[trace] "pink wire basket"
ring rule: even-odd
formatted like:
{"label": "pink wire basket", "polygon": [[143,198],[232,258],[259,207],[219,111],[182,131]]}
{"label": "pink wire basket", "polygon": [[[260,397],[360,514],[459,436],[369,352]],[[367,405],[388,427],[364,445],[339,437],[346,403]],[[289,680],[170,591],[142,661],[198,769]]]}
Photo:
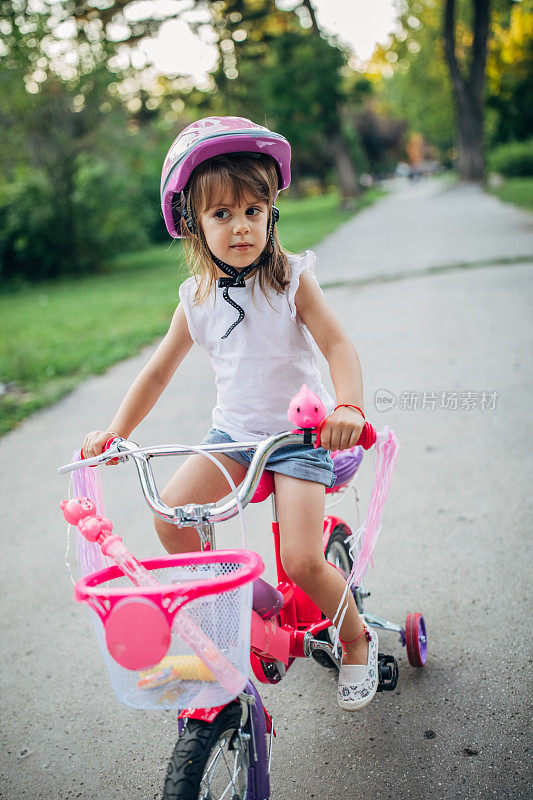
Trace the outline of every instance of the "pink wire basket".
{"label": "pink wire basket", "polygon": [[119,701],[131,707],[161,709],[208,708],[225,704],[238,695],[248,680],[250,665],[249,654],[253,580],[262,573],[264,566],[258,554],[246,550],[219,550],[168,556],[142,561],[142,565],[159,583],[153,586],[133,586],[117,566],[113,566],[85,576],[75,584],[75,600],[89,606],[93,623],[113,689]]}

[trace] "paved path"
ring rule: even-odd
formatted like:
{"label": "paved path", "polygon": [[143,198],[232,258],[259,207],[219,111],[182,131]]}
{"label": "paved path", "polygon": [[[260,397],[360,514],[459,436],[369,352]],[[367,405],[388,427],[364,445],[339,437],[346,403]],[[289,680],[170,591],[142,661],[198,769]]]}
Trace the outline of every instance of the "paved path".
{"label": "paved path", "polygon": [[[528,586],[531,463],[529,399],[533,390],[531,355],[531,273],[531,264],[497,266],[410,278],[385,284],[331,289],[326,294],[356,344],[363,365],[367,411],[378,425],[386,419],[374,407],[375,391],[385,388],[396,397],[417,392],[499,392],[494,410],[402,409],[399,402],[385,416],[403,444],[368,585],[372,592],[366,609],[402,623],[408,610],[423,610],[429,625],[430,657],[426,670],[412,670],[395,636],[382,634],[379,648],[397,655],[401,679],[396,693],[378,695],[368,709],[353,715],[336,709],[334,676],[311,661],[295,664],[281,684],[261,691],[278,727],[273,770],[273,800],[382,800],[484,800],[491,797],[520,800],[530,797],[527,764],[529,649],[526,600]],[[112,694],[85,611],[71,601],[70,581],[64,563],[65,538],[56,503],[66,494],[66,483],[54,474],[58,463],[66,461],[83,431],[104,422],[149,354],[151,349],[87,382],[57,405],[38,414],[0,441],[2,468],[2,669],[1,798],[51,800],[146,800],[159,797],[166,763],[176,736],[175,713],[144,713],[119,705]],[[140,442],[197,441],[205,429],[215,394],[204,355],[192,352],[157,406],[135,435]],[[417,206],[431,255],[430,223],[443,196],[419,186],[390,197],[349,224],[322,246],[321,273],[343,263],[343,281],[381,250],[362,230],[383,228],[383,213],[399,219],[408,201]],[[147,556],[157,551],[150,520],[136,489],[132,466],[104,471],[108,512],[134,551]],[[267,562],[267,577],[273,578],[266,505],[252,507],[247,515],[249,543]],[[527,237],[527,217],[499,203],[488,236],[505,241],[509,224]],[[478,201],[483,209],[497,201],[456,191],[456,214],[459,219]],[[232,522],[219,532],[219,546],[238,543],[238,529]],[[368,499],[371,475],[370,462],[361,474],[360,495]],[[465,252],[478,252],[467,228],[461,228]],[[342,245],[348,227],[360,237],[358,247]],[[405,248],[396,253],[395,269],[413,261]],[[171,468],[168,460],[157,469],[162,481]],[[340,512],[350,520],[354,514],[348,502]],[[429,192],[427,202],[414,202],[422,190]]]}
{"label": "paved path", "polygon": [[425,180],[413,185],[404,178],[389,182],[392,193],[379,203],[379,214],[372,205],[326,239],[317,249],[318,264],[317,273],[323,284],[346,280],[374,280],[383,276],[395,276],[450,265],[493,263],[502,260],[514,260],[533,255],[533,215],[500,201],[476,186],[449,182],[445,179]]}

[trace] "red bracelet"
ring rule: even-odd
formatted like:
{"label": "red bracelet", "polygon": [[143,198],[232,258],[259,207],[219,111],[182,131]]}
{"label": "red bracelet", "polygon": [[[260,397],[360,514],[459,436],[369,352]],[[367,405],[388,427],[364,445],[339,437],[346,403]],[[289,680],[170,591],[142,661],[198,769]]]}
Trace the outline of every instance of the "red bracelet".
{"label": "red bracelet", "polygon": [[359,407],[355,405],[351,404],[341,403],[336,406],[334,410],[335,411],[341,407],[347,407],[355,409],[360,412],[360,413],[363,417],[363,418],[366,422],[366,418],[364,413],[362,409]]}

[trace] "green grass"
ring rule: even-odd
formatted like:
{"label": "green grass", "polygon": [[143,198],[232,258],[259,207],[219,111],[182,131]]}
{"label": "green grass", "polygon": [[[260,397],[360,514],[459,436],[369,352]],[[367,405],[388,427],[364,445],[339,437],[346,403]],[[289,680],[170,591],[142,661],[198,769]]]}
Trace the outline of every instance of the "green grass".
{"label": "green grass", "polygon": [[533,209],[533,177],[522,177],[520,178],[511,178],[505,179],[501,187],[490,189],[491,193],[495,195],[501,200],[528,209]]}
{"label": "green grass", "polygon": [[[56,401],[87,376],[104,372],[112,364],[134,354],[165,332],[177,302],[179,285],[185,276],[181,267],[181,244],[174,242],[135,253],[125,254],[108,265],[105,273],[36,285],[19,291],[0,295],[0,383],[8,386],[8,391],[0,397],[0,434],[5,433],[34,411]],[[288,251],[298,252],[315,245],[362,207],[373,202],[384,193],[374,190],[365,194],[352,212],[340,211],[338,196],[334,193],[305,199],[281,201],[280,237]]]}

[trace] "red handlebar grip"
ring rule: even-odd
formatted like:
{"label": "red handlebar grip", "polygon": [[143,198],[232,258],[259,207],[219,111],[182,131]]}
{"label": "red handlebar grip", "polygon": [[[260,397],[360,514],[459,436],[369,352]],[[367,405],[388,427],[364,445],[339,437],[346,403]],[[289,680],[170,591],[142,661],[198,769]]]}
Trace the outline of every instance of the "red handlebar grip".
{"label": "red handlebar grip", "polygon": [[[107,450],[118,437],[114,436],[111,436],[105,443],[103,447],[102,452],[103,453]],[[85,456],[82,448],[81,447],[80,452],[81,460],[85,460]],[[112,463],[117,463],[116,461],[112,461],[108,463],[114,464]],[[91,467],[95,467],[98,465],[88,465]]]}
{"label": "red handlebar grip", "polygon": [[106,441],[103,447],[102,452],[103,453],[109,449],[114,441],[118,438],[117,436],[113,436],[106,440]]}
{"label": "red handlebar grip", "polygon": [[361,432],[359,439],[357,444],[363,447],[363,449],[368,450],[375,442],[377,437],[377,433],[373,426],[367,421],[366,421]]}
{"label": "red handlebar grip", "polygon": [[[83,448],[81,448],[80,451],[81,460],[85,460],[86,457],[83,451]],[[90,468],[94,468],[97,466],[95,465],[89,465]]]}
{"label": "red handlebar grip", "polygon": [[[111,436],[106,442],[102,450],[102,453],[106,452],[119,437],[115,436]],[[106,463],[109,465],[115,465],[119,463],[117,459],[113,459]]]}

